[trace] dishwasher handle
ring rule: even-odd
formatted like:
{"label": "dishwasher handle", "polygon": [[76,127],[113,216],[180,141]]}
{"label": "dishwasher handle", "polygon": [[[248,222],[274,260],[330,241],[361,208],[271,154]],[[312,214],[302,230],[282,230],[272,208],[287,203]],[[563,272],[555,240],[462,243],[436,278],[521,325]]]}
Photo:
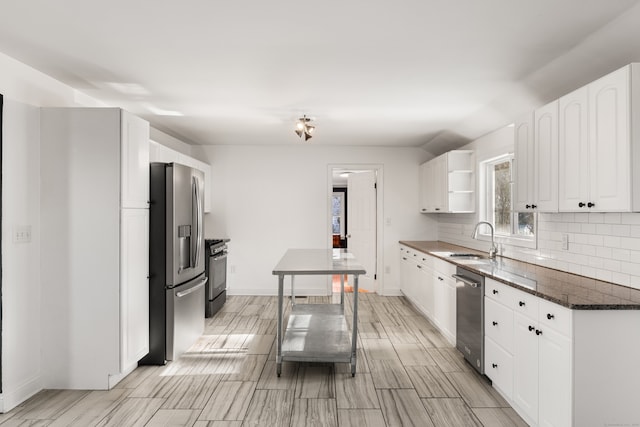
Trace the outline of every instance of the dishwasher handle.
{"label": "dishwasher handle", "polygon": [[470,287],[476,288],[481,285],[479,284],[481,283],[476,282],[471,279],[467,278],[467,277],[456,274],[454,274],[450,277],[452,277],[458,281],[462,282],[467,285],[472,286]]}

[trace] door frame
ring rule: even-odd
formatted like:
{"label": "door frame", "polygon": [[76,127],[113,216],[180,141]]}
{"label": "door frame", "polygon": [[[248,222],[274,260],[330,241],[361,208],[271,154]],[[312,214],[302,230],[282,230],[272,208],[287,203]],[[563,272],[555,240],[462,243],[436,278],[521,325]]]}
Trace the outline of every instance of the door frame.
{"label": "door frame", "polygon": [[[384,241],[383,228],[384,185],[383,172],[383,164],[334,163],[330,163],[327,167],[327,187],[326,224],[327,248],[332,249],[332,203],[331,203],[333,191],[333,169],[345,169],[355,171],[374,171],[376,174],[376,183],[377,187],[376,196],[376,270],[374,273],[376,278],[375,282],[376,286],[375,292],[382,296],[384,289],[384,276],[381,272],[381,268],[384,264],[384,256],[383,245]],[[332,278],[328,275],[327,284],[327,295],[332,295]]]}

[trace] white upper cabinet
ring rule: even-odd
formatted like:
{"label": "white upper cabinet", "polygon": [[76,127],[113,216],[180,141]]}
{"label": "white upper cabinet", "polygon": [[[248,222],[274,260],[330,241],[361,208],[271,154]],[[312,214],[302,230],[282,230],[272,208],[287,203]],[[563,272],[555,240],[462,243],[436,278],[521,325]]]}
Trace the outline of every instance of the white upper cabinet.
{"label": "white upper cabinet", "polygon": [[149,208],[149,123],[142,119],[122,110],[121,117],[121,207],[126,208]]}
{"label": "white upper cabinet", "polygon": [[630,67],[626,67],[593,82],[588,86],[589,98],[589,114],[590,192],[591,196],[587,203],[587,208],[591,202],[593,210],[604,211],[627,211],[631,209],[630,174],[631,163],[630,159],[631,137],[629,128],[631,111],[630,98]]}
{"label": "white upper cabinet", "polygon": [[[150,145],[149,162],[173,163],[173,162],[182,164],[199,170],[203,172],[205,181],[204,210],[205,214],[211,212],[211,199],[212,179],[211,166],[205,163],[156,142],[150,140]],[[147,166],[147,175],[148,173],[148,164]]]}
{"label": "white upper cabinet", "polygon": [[420,170],[420,186],[421,202],[420,211],[424,213],[463,212],[475,212],[475,158],[473,150],[453,150],[435,158],[421,165]]}
{"label": "white upper cabinet", "polygon": [[531,211],[554,212],[558,211],[558,102],[554,101],[538,109],[526,115],[514,123],[515,189],[515,210],[523,212]]}
{"label": "white upper cabinet", "polygon": [[534,172],[534,161],[535,157],[534,144],[533,121],[533,113],[528,113],[515,122],[514,127],[515,182],[514,186],[515,194],[515,211],[525,211],[530,210],[535,203],[534,188],[534,181],[535,177]]}
{"label": "white upper cabinet", "polygon": [[588,92],[587,87],[583,87],[559,99],[559,165],[559,211],[576,211],[583,210],[589,197],[589,168],[590,160],[588,140]]}
{"label": "white upper cabinet", "polygon": [[640,90],[636,87],[640,82],[638,64],[632,64],[605,76],[561,98],[559,124],[560,133],[559,148],[560,171],[559,182],[559,211],[576,212],[592,211],[607,212],[640,211],[640,171],[632,169],[632,164],[640,164],[637,131],[640,127],[640,119],[634,116],[640,96]]}
{"label": "white upper cabinet", "polygon": [[535,152],[534,169],[535,178],[534,183],[535,203],[534,203],[536,211],[549,212],[557,212],[558,208],[558,102],[554,101],[536,110],[534,114],[534,147]]}

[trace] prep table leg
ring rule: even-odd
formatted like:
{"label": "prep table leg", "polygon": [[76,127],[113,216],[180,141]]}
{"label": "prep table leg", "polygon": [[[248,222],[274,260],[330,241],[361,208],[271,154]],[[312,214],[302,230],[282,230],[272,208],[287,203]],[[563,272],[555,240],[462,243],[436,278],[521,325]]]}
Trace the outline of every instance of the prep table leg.
{"label": "prep table leg", "polygon": [[276,364],[277,375],[279,378],[281,374],[282,358],[282,354],[281,356],[282,349],[283,307],[284,275],[279,275],[278,282],[278,307],[277,334],[277,341]]}
{"label": "prep table leg", "polygon": [[291,302],[292,308],[295,304],[295,293],[294,280],[295,276],[293,275],[291,275]]}
{"label": "prep table leg", "polygon": [[351,372],[352,376],[355,376],[356,370],[357,343],[357,333],[358,311],[358,275],[354,275],[354,283],[353,312],[352,338],[351,366]]}

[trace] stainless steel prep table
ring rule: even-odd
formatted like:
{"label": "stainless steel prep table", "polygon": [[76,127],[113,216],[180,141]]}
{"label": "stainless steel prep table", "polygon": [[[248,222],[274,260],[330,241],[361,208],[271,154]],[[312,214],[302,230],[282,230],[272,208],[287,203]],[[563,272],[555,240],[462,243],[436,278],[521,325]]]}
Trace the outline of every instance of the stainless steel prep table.
{"label": "stainless steel prep table", "polygon": [[[278,315],[276,364],[278,377],[280,376],[282,361],[351,363],[351,376],[355,376],[356,362],[358,296],[358,276],[365,273],[364,269],[350,253],[343,250],[319,249],[289,249],[273,270],[273,274],[278,276]],[[294,279],[296,275],[336,275],[341,275],[342,286],[340,304],[295,304]],[[354,275],[353,291],[353,319],[350,339],[344,311],[344,275]],[[283,332],[284,278],[287,275],[291,276],[292,298],[292,308],[287,327]]]}

